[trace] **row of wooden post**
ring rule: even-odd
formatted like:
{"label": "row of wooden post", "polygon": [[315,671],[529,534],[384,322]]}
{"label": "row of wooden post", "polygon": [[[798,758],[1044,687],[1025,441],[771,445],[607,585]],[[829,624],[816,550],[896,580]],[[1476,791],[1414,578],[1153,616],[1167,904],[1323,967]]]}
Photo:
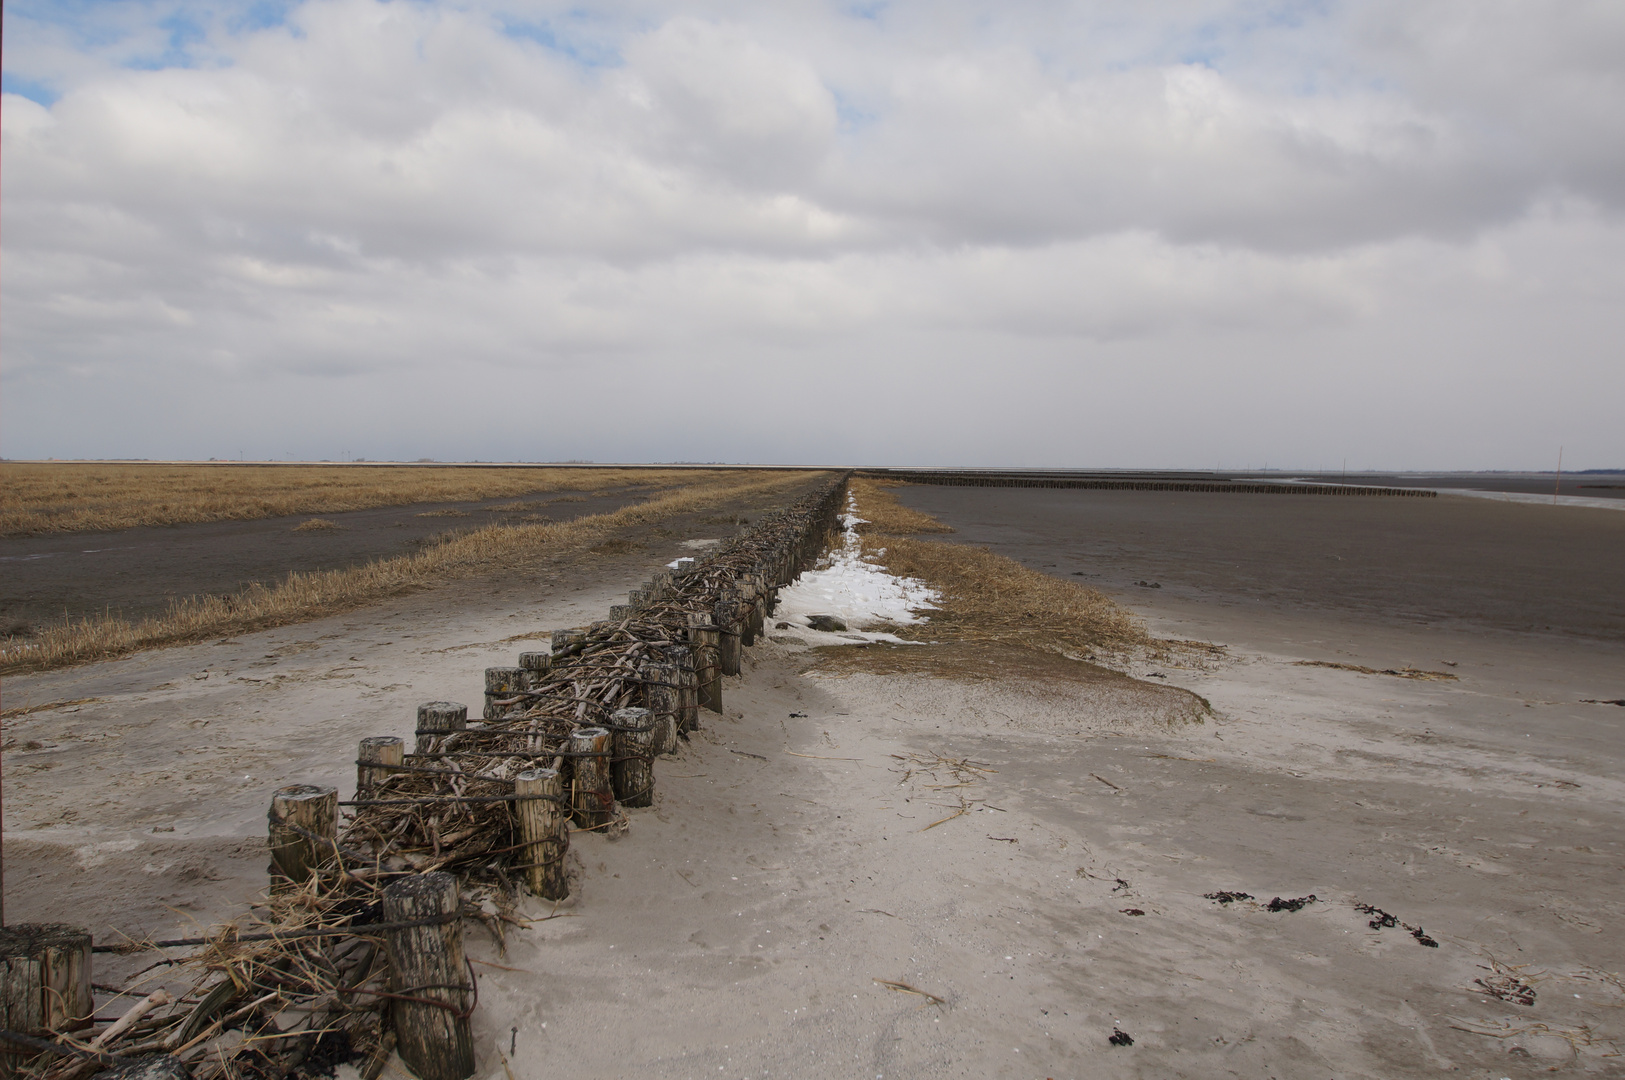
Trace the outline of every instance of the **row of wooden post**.
{"label": "row of wooden post", "polygon": [[[686,644],[643,666],[644,706],[616,711],[608,728],[582,728],[572,735],[570,791],[559,768],[531,768],[516,775],[513,789],[528,888],[543,899],[566,898],[567,821],[573,816],[585,829],[610,821],[616,801],[630,807],[651,805],[654,790],[653,757],[675,752],[679,735],[698,728],[700,708],[722,712],[721,676],[740,674],[741,651],[763,632],[780,584],[786,582],[822,548],[828,523],[769,549],[761,559],[762,572],[747,574],[718,598],[711,612],[692,615]],[[386,943],[395,974],[393,1020],[400,1057],[423,1080],[465,1080],[475,1069],[471,1016],[474,989],[464,960],[457,879],[446,872],[405,876],[387,885],[382,896]],[[0,1028],[30,1036],[80,1030],[92,1025],[91,935],[64,923],[0,928]],[[325,785],[290,785],[274,793],[268,823],[274,889],[302,882],[337,857],[338,790]],[[555,631],[552,652],[522,653],[518,667],[487,669],[485,718],[496,719],[522,703],[509,700],[539,686],[554,658],[582,645],[586,631]],[[406,757],[405,740],[386,736],[361,739],[357,759],[357,798],[365,799]],[[446,736],[467,729],[467,707],[453,702],[428,702],[418,708],[415,751],[432,754]],[[669,594],[674,575],[662,570],[611,614],[626,617]],[[0,1041],[0,1080],[13,1076],[35,1051]],[[820,517],[831,518],[839,508],[837,488],[827,498]],[[694,560],[680,560],[678,574],[694,567]]]}

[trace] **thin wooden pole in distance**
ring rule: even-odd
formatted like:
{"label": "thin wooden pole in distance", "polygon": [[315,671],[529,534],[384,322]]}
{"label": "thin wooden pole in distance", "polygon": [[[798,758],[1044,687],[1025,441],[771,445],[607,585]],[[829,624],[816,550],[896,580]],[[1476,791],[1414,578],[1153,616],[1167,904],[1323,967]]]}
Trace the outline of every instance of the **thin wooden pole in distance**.
{"label": "thin wooden pole in distance", "polygon": [[443,871],[406,877],[390,884],[383,892],[384,921],[395,923],[445,918],[443,923],[387,931],[386,943],[394,971],[394,992],[402,997],[391,1002],[398,1051],[403,1062],[422,1080],[464,1080],[474,1073],[475,1061],[470,1011],[473,978],[465,961],[461,925],[454,917],[460,905],[456,877]]}

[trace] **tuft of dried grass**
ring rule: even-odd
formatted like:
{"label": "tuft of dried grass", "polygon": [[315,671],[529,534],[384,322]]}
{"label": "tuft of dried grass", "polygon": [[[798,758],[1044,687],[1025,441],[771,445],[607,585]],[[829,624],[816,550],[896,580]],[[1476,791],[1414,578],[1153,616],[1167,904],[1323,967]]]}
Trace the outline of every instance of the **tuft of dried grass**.
{"label": "tuft of dried grass", "polygon": [[303,532],[337,530],[341,527],[337,523],[327,519],[317,518],[311,518],[293,527],[292,531]]}
{"label": "tuft of dried grass", "polygon": [[257,584],[232,595],[176,599],[165,614],[136,622],[107,615],[40,629],[28,639],[11,638],[0,644],[0,674],[45,670],[112,658],[144,649],[174,645],[299,622],[343,611],[443,581],[473,575],[538,557],[576,554],[617,543],[612,533],[624,528],[646,525],[678,515],[716,508],[739,499],[775,495],[808,482],[816,473],[732,473],[611,512],[559,523],[495,524],[450,538],[414,554],[380,560],[349,569],[291,574],[273,588]]}
{"label": "tuft of dried grass", "polygon": [[[1142,681],[1106,666],[1144,657],[1164,658],[1187,651],[1185,643],[1156,640],[1128,610],[1095,589],[1041,573],[985,548],[871,532],[861,538],[866,558],[898,576],[922,580],[940,594],[938,605],[924,624],[893,628],[901,638],[929,645],[838,647],[818,650],[820,670],[888,675],[919,675],[963,682],[1016,679],[1036,686],[1085,685],[1173,722],[1199,721],[1211,711],[1207,701],[1189,691]],[[890,493],[852,481],[858,516],[886,522],[889,513],[871,511],[876,490],[896,505]],[[903,507],[913,528],[928,516]]]}
{"label": "tuft of dried grass", "polygon": [[469,501],[553,492],[598,492],[605,489],[666,488],[712,482],[729,474],[727,470],[518,467],[509,468],[392,466],[339,464],[274,466],[227,463],[180,464],[25,462],[0,462],[0,536],[89,531],[337,512],[416,503]]}
{"label": "tuft of dried grass", "polygon": [[859,516],[866,520],[857,527],[859,533],[895,536],[935,533],[953,533],[954,529],[928,514],[902,505],[891,490],[906,485],[902,482],[854,477],[849,482],[848,491],[855,497],[860,508]]}
{"label": "tuft of dried grass", "polygon": [[985,548],[874,534],[864,538],[865,551],[892,574],[924,580],[941,594],[940,610],[932,613],[928,623],[899,631],[900,635],[917,639],[1007,642],[1086,659],[1100,652],[1118,652],[1150,646],[1154,640],[1127,610],[1096,590],[1035,571]]}

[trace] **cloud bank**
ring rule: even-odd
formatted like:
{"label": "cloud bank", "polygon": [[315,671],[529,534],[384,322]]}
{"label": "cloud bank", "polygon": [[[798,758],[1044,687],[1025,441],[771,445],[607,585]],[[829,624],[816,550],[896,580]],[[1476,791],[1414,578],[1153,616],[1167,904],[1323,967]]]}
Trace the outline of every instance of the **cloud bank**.
{"label": "cloud bank", "polygon": [[5,455],[726,460],[1103,466],[1540,467],[1562,446],[1579,467],[1625,464],[1625,362],[1625,10],[1610,2],[1547,7],[1446,1],[1308,5],[1192,0],[1128,4],[607,4],[588,13],[565,5],[317,0],[284,6],[145,2],[64,7],[38,0],[6,6],[0,448]]}

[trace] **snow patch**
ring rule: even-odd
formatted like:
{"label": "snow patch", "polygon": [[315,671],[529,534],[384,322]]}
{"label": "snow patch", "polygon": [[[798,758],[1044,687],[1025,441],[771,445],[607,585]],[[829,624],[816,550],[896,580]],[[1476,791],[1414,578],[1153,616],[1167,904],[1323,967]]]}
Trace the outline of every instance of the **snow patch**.
{"label": "snow patch", "polygon": [[[848,513],[842,516],[843,532],[841,545],[823,558],[818,567],[803,573],[796,582],[780,591],[778,606],[769,621],[769,635],[775,632],[778,622],[790,623],[796,635],[813,645],[879,641],[903,643],[896,635],[884,632],[864,632],[863,628],[877,624],[916,625],[930,621],[920,612],[934,609],[941,596],[918,579],[900,578],[864,560],[856,526],[864,520],[857,516],[855,501],[849,496]],[[807,619],[813,615],[829,615],[843,620],[849,628],[847,633],[810,630]]]}

